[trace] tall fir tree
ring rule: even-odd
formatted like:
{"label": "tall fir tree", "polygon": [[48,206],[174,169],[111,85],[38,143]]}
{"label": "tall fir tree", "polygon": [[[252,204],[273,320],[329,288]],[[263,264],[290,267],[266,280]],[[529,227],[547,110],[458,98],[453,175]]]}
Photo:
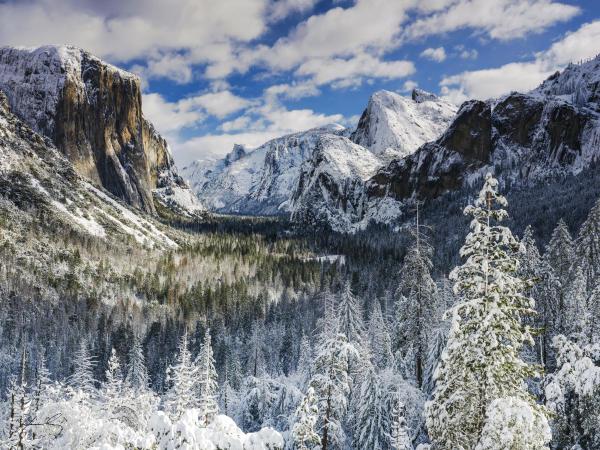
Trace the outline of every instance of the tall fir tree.
{"label": "tall fir tree", "polygon": [[180,339],[178,347],[178,354],[175,363],[167,368],[167,382],[170,386],[164,398],[165,409],[170,415],[175,420],[179,419],[184,411],[190,408],[194,408],[198,406],[198,399],[196,385],[196,368],[193,363],[191,354],[188,347],[188,335],[186,331]]}
{"label": "tall fir tree", "polygon": [[316,394],[313,388],[309,387],[305,395],[296,412],[296,420],[292,430],[292,435],[295,449],[300,450],[313,450],[320,444],[320,437],[316,429],[317,424],[319,417]]}
{"label": "tall fir tree", "polygon": [[369,320],[368,333],[370,347],[373,363],[378,369],[382,369],[393,366],[393,357],[391,347],[391,339],[385,322],[383,318],[379,301],[377,299],[373,302],[373,306]]}
{"label": "tall fir tree", "polygon": [[78,350],[75,352],[73,361],[74,369],[72,374],[69,379],[69,386],[73,389],[81,392],[86,395],[92,395],[95,390],[95,381],[93,373],[95,363],[94,358],[90,355],[88,343],[86,339],[81,339]]}
{"label": "tall fir tree", "polygon": [[467,206],[464,213],[473,217],[470,226],[471,230],[459,254],[466,259],[464,264],[454,269],[451,275],[459,301],[451,310],[452,322],[448,341],[435,375],[435,388],[432,399],[426,406],[426,422],[430,437],[440,448],[471,449],[477,445],[484,425],[488,407],[496,399],[511,397],[521,399],[537,409],[536,401],[527,390],[525,380],[540,373],[521,359],[523,344],[533,344],[530,329],[522,324],[522,319],[534,312],[534,301],[522,294],[528,289],[527,283],[517,276],[519,244],[508,228],[496,224],[508,216],[504,209],[496,209],[496,205],[506,206],[507,202],[497,191],[498,182],[489,173],[474,206]]}
{"label": "tall fir tree", "polygon": [[583,271],[587,281],[587,289],[592,289],[600,278],[600,198],[595,204],[580,229],[576,244],[577,255],[581,260]]}
{"label": "tall fir tree", "polygon": [[389,415],[385,408],[385,404],[381,387],[381,382],[372,365],[368,370],[367,374],[364,378],[360,388],[360,401],[357,414],[358,416],[356,421],[357,429],[354,437],[356,442],[355,448],[378,450],[382,450],[386,448],[387,442],[387,438],[386,434],[390,428],[388,421]]}
{"label": "tall fir tree", "polygon": [[405,257],[400,275],[400,284],[397,297],[395,335],[397,342],[397,349],[406,355],[408,346],[412,347],[411,353],[415,360],[411,364],[415,370],[414,377],[419,387],[423,385],[426,357],[428,352],[428,344],[434,328],[441,319],[437,317],[438,305],[437,287],[431,276],[432,263],[431,258],[431,248],[417,227],[415,243],[409,248]]}
{"label": "tall fir tree", "polygon": [[411,439],[405,415],[405,405],[397,398],[393,403],[391,414],[390,438],[389,438],[391,450],[413,450],[412,439]]}
{"label": "tall fir tree", "polygon": [[204,340],[200,353],[197,359],[196,367],[200,417],[200,423],[205,426],[211,423],[219,411],[217,399],[219,394],[218,375],[216,371],[212,348],[210,329],[207,328],[205,333]]}
{"label": "tall fir tree", "polygon": [[135,390],[140,391],[146,391],[149,387],[149,377],[145,362],[145,359],[141,340],[137,334],[134,338],[132,345],[129,352],[129,361],[126,379],[126,383]]}

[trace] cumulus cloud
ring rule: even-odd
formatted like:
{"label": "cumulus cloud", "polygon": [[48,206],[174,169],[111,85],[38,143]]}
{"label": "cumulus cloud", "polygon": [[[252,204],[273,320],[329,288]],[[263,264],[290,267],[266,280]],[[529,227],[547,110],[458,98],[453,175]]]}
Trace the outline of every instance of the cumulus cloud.
{"label": "cumulus cloud", "polygon": [[444,47],[440,47],[436,48],[428,48],[423,51],[420,55],[422,58],[425,58],[433,61],[440,62],[444,61],[446,58],[446,53]]}
{"label": "cumulus cloud", "polygon": [[539,33],[556,23],[566,21],[580,13],[579,7],[551,0],[460,0],[444,2],[444,7],[434,13],[420,18],[408,26],[404,34],[405,39],[413,39],[450,32],[465,28],[470,28],[485,34],[493,39],[505,41],[526,36],[531,33]]}
{"label": "cumulus cloud", "polygon": [[537,53],[533,60],[524,62],[515,62],[494,68],[465,72],[444,78],[441,82],[442,92],[448,99],[457,103],[469,98],[486,99],[492,97],[496,97],[514,90],[519,91],[527,91],[533,89],[547,77],[567,64],[595,56],[600,52],[600,21],[595,21],[581,26],[577,31],[568,34],[545,51]]}
{"label": "cumulus cloud", "polygon": [[413,80],[408,80],[404,82],[401,91],[404,92],[410,92],[418,86],[418,83]]}

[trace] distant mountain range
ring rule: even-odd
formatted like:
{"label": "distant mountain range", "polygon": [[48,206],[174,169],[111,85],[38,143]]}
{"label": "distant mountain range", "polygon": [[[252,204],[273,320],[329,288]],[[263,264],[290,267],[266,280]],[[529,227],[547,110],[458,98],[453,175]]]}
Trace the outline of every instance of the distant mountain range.
{"label": "distant mountain range", "polygon": [[[350,233],[367,227],[370,223],[401,224],[409,206],[417,199],[434,199],[449,193],[466,191],[488,171],[494,172],[505,190],[544,183],[593,168],[600,155],[600,57],[558,72],[529,93],[511,93],[498,99],[466,101],[459,109],[435,95],[416,89],[408,97],[382,90],[374,93],[354,130],[334,124],[276,138],[253,150],[237,144],[225,158],[210,163],[198,161],[178,172],[166,142],[142,114],[140,79],[76,48],[48,46],[32,50],[0,47],[0,90],[5,94],[0,131],[23,143],[18,148],[43,146],[65,160],[57,165],[71,164],[72,172],[95,189],[101,188],[132,207],[150,215],[173,214],[194,217],[207,211],[248,215],[285,215],[298,222]],[[0,166],[5,182],[16,166],[6,157]],[[13,160],[20,152],[5,148]],[[39,179],[31,182],[33,187],[43,185]],[[67,185],[72,176],[61,181]],[[17,131],[31,129],[24,134]]]}

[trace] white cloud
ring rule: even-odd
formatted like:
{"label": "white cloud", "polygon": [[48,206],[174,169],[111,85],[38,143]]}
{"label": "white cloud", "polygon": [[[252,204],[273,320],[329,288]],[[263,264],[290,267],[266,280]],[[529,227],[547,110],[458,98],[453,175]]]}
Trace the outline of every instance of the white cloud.
{"label": "white cloud", "polygon": [[314,59],[308,61],[301,65],[296,71],[296,75],[305,76],[310,76],[315,83],[320,85],[335,82],[342,80],[348,82],[359,81],[364,78],[379,78],[392,79],[401,78],[413,74],[415,70],[414,64],[409,61],[382,61],[366,53],[363,53],[351,58]]}
{"label": "white cloud", "polygon": [[551,0],[460,0],[446,3],[446,8],[417,20],[408,27],[404,35],[405,39],[412,39],[449,32],[464,28],[470,28],[486,34],[491,38],[503,41],[523,37],[531,33],[539,33],[555,23],[566,21],[580,13],[579,7]]}
{"label": "white cloud", "polygon": [[277,21],[295,13],[303,13],[312,9],[319,0],[276,0],[270,4],[268,16],[269,16],[270,21]]}
{"label": "white cloud", "polygon": [[428,48],[423,51],[420,55],[422,58],[425,58],[433,61],[440,62],[444,61],[446,58],[446,53],[444,47],[440,47],[436,48]]}
{"label": "white cloud", "polygon": [[495,68],[465,72],[444,78],[441,82],[442,92],[450,101],[459,102],[469,98],[485,99],[502,95],[511,91],[527,91],[534,88],[555,71],[561,69],[568,63],[592,57],[600,52],[600,21],[595,21],[582,26],[576,31],[567,35],[552,45],[548,50],[538,53],[532,61],[511,63]]}
{"label": "white cloud", "polygon": [[408,80],[404,82],[404,83],[401,90],[403,92],[410,92],[418,86],[418,83],[412,80]]}
{"label": "white cloud", "polygon": [[203,109],[209,114],[219,118],[223,118],[233,113],[246,108],[251,105],[251,101],[236,95],[227,90],[224,91],[212,92],[183,99],[178,102],[179,107],[184,110],[192,110],[199,107]]}
{"label": "white cloud", "polygon": [[[230,65],[236,63],[231,43],[248,42],[260,36],[267,28],[266,16],[269,0],[230,0],[224,1],[202,0],[133,0],[123,1],[67,0],[0,1],[0,42],[7,45],[34,46],[51,43],[62,44],[73,44],[87,49],[100,56],[119,62],[141,59],[149,61],[148,75],[189,78],[188,73],[181,67],[186,64],[203,63],[217,66],[226,60]],[[177,69],[173,71],[168,68],[169,59],[177,65]]]}
{"label": "white cloud", "polygon": [[193,125],[202,121],[206,116],[203,112],[198,109],[194,109],[182,108],[178,102],[169,102],[157,93],[144,94],[142,99],[144,115],[151,121],[162,134],[169,135],[182,129]]}

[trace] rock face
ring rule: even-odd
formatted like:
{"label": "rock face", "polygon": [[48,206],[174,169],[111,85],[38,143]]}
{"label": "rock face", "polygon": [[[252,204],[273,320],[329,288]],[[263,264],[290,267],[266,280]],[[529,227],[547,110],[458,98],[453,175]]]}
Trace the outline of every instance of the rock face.
{"label": "rock face", "polygon": [[473,184],[484,172],[491,171],[506,185],[517,186],[532,185],[569,174],[577,174],[600,160],[600,106],[597,96],[600,73],[600,59],[596,59],[580,66],[570,66],[561,74],[554,75],[537,89],[527,94],[515,93],[488,102],[468,101],[462,105],[455,120],[440,138],[424,145],[412,155],[390,162],[365,183],[363,202],[364,218],[377,218],[380,214],[389,219],[390,215],[377,210],[384,204],[399,213],[402,209],[402,203],[415,196],[419,198],[434,198],[450,191],[455,191]]}
{"label": "rock face", "polygon": [[150,213],[156,213],[152,191],[157,188],[174,187],[186,188],[185,182],[178,175],[166,142],[142,115],[140,81],[136,76],[108,64],[78,48],[47,46],[32,50],[6,47],[0,49],[0,89],[6,93],[12,110],[36,131],[51,139],[73,164],[79,173],[132,205]]}
{"label": "rock face", "polygon": [[31,224],[36,223],[42,229],[56,233],[75,233],[121,244],[129,240],[145,247],[176,247],[177,243],[161,229],[161,225],[146,215],[117,201],[103,190],[97,188],[76,171],[72,163],[54,145],[50,139],[36,132],[10,111],[8,98],[0,91],[0,216],[10,219],[8,231],[17,235],[31,230]]}
{"label": "rock face", "polygon": [[413,153],[418,147],[427,142],[437,139],[450,123],[456,114],[456,107],[432,94],[425,91],[414,89],[410,97],[405,97],[393,92],[383,90],[375,92],[371,97],[367,106],[360,119],[357,127],[350,137],[352,141],[371,150],[374,154],[383,155],[387,154],[392,157],[404,157]]}
{"label": "rock face", "polygon": [[224,159],[208,164],[199,161],[185,168],[183,173],[203,203],[212,210],[223,213],[258,215],[271,215],[288,214],[290,210],[290,199],[299,178],[302,164],[311,157],[320,136],[330,134],[337,135],[344,131],[343,127],[334,124],[328,126],[288,135],[274,139],[253,150],[247,150],[237,144]]}
{"label": "rock face", "polygon": [[311,158],[304,163],[292,199],[292,220],[315,225],[325,223],[337,230],[345,229],[351,226],[353,222],[360,219],[363,213],[359,187],[376,172],[381,165],[381,160],[371,152],[363,147],[355,144],[345,137],[333,135],[321,135],[319,139]]}

